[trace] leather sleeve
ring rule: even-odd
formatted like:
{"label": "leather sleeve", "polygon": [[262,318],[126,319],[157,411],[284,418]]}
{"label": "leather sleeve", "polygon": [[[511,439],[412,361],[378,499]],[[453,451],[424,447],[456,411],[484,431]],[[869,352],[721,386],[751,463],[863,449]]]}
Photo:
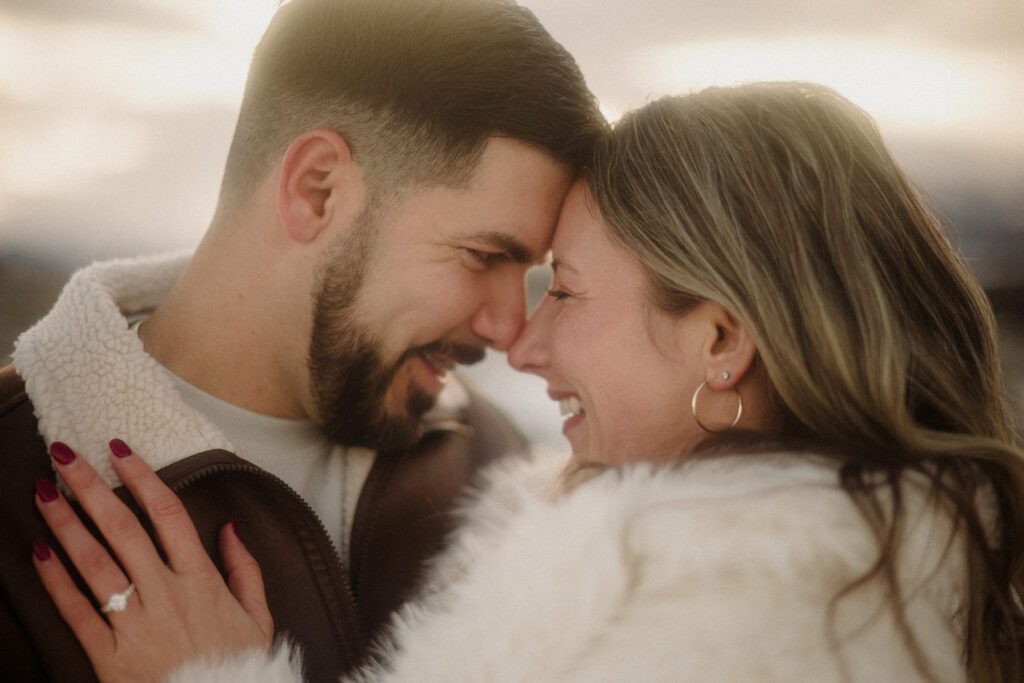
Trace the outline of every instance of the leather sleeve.
{"label": "leather sleeve", "polygon": [[60,680],[91,681],[97,680],[84,651],[57,611],[38,578],[31,560],[31,543],[34,538],[43,538],[55,549],[57,545],[34,505],[35,481],[40,477],[53,475],[45,445],[38,434],[32,406],[24,392],[23,384],[11,365],[0,369],[0,529],[0,613],[0,681]]}

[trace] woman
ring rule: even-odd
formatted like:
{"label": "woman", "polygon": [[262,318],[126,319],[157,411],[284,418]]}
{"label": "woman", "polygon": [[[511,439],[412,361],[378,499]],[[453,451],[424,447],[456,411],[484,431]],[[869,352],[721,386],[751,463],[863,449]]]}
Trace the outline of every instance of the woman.
{"label": "woman", "polygon": [[[513,366],[543,376],[562,409],[574,455],[558,481],[542,461],[493,475],[491,487],[467,510],[467,524],[434,569],[433,592],[400,613],[380,664],[361,673],[365,680],[941,680],[1012,681],[1021,678],[1024,461],[1004,408],[990,307],[897,167],[867,116],[827,88],[805,84],[759,84],[658,100],[627,116],[604,143],[588,177],[568,196],[554,241],[554,285],[509,354]],[[221,538],[231,591],[222,585],[175,500],[137,457],[114,458],[116,467],[161,534],[171,567],[165,567],[82,462],[55,466],[122,558],[139,594],[105,624],[53,559],[37,560],[40,574],[104,679],[162,674],[190,657],[178,680],[290,677],[287,648],[268,658],[269,620],[253,563],[229,528]],[[62,499],[38,504],[64,544],[87,542]]]}

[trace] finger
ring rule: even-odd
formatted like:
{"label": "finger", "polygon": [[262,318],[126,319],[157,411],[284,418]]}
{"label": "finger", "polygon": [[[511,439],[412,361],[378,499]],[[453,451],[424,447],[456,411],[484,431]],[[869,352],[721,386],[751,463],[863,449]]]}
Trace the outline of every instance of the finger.
{"label": "finger", "polygon": [[[134,513],[113,492],[106,482],[100,478],[91,465],[64,443],[54,442],[51,446],[51,451],[57,470],[78,501],[95,524],[130,576],[139,582],[140,588],[147,588],[162,581],[166,568],[153,542]],[[62,521],[72,524],[72,520],[62,517]],[[61,538],[62,545],[70,551],[66,543]],[[80,522],[75,515],[73,522]]]}
{"label": "finger", "polygon": [[54,602],[60,614],[82,645],[91,661],[95,662],[111,653],[115,645],[112,630],[93,607],[89,600],[80,591],[61,562],[42,539],[36,539],[33,543],[33,562],[44,587]]}
{"label": "finger", "polygon": [[125,442],[119,439],[110,441],[110,448],[113,455],[112,464],[119,477],[145,511],[153,525],[172,569],[180,573],[215,572],[213,563],[203,546],[190,516],[179,498],[159,477],[143,458],[137,456]]}
{"label": "finger", "polygon": [[108,552],[85,527],[79,517],[48,479],[40,478],[36,485],[36,505],[45,521],[100,604],[106,604],[111,596],[126,589],[130,581]]}
{"label": "finger", "polygon": [[219,547],[227,574],[227,581],[229,589],[242,606],[256,621],[263,632],[269,635],[273,632],[273,623],[266,600],[265,589],[259,564],[249,552],[239,537],[236,522],[232,521],[221,529],[219,540]]}

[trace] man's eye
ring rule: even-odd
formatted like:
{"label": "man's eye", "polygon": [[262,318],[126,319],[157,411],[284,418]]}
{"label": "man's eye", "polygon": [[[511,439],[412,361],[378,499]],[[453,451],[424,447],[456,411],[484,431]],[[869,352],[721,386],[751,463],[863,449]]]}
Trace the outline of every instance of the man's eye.
{"label": "man's eye", "polygon": [[463,248],[463,260],[466,266],[476,270],[482,270],[493,266],[507,259],[507,255],[503,252],[490,252],[469,248]]}

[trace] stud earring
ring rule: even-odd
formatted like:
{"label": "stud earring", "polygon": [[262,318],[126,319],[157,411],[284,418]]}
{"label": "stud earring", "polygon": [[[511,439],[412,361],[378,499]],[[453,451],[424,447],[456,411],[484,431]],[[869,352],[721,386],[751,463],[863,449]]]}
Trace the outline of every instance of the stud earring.
{"label": "stud earring", "polygon": [[727,370],[726,370],[722,372],[722,380],[725,381],[729,380],[731,377],[731,373]]}

